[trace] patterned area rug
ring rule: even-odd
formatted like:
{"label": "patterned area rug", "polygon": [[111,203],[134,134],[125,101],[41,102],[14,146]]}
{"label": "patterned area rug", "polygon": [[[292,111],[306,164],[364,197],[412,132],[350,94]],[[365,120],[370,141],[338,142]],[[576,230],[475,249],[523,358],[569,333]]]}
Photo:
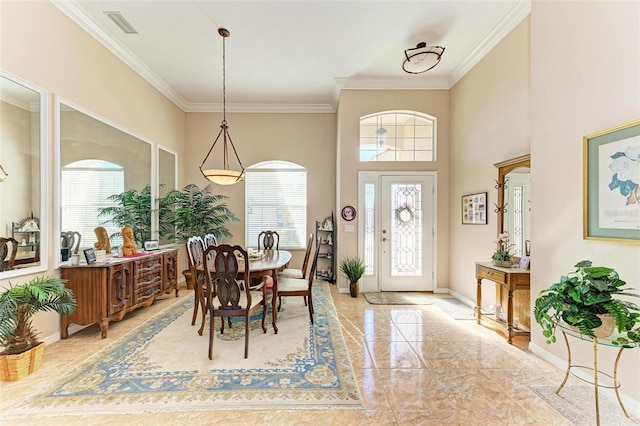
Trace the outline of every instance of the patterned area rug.
{"label": "patterned area rug", "polygon": [[359,408],[361,404],[358,388],[327,283],[314,287],[315,326],[310,325],[308,311],[301,297],[284,297],[282,310],[278,316],[279,333],[275,335],[270,327],[265,335],[260,328],[260,314],[252,320],[248,359],[244,359],[244,322],[236,324],[221,337],[217,326],[213,360],[208,360],[208,326],[203,336],[198,336],[196,326],[191,326],[192,296],[175,303],[68,373],[53,386],[0,416],[0,420],[52,415],[75,415],[109,413],[124,413],[249,408]]}
{"label": "patterned area rug", "polygon": [[380,305],[428,305],[432,304],[432,299],[428,296],[420,293],[412,292],[368,292],[363,294],[369,304]]}
{"label": "patterned area rug", "polygon": [[[558,386],[533,385],[529,387],[573,423],[580,426],[596,425],[594,393],[593,387],[583,386],[566,386],[560,391],[559,395],[554,394]],[[631,425],[637,426],[640,422],[636,419],[626,417],[623,412],[617,401],[606,397],[600,391],[599,398],[599,404],[600,424],[607,425],[614,425],[618,426]]]}
{"label": "patterned area rug", "polygon": [[476,319],[473,308],[468,305],[460,300],[456,298],[435,298],[435,297],[431,299],[435,305],[446,313],[453,318],[457,320],[472,320]]}

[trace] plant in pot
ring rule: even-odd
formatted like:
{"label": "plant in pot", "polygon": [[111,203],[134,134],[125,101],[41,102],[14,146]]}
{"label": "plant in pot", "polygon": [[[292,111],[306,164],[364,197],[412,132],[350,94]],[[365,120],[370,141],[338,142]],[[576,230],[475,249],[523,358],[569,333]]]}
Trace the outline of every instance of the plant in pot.
{"label": "plant in pot", "polygon": [[350,293],[351,297],[357,297],[358,293],[358,283],[359,279],[363,276],[365,272],[365,268],[364,261],[358,257],[345,257],[340,261],[339,268],[342,273],[349,281],[349,285]]}
{"label": "plant in pot", "polygon": [[560,280],[541,292],[534,305],[534,316],[537,323],[541,325],[547,344],[556,343],[556,330],[558,326],[571,327],[583,334],[591,337],[608,338],[617,327],[619,334],[611,343],[623,345],[633,342],[640,342],[640,307],[634,303],[618,298],[618,296],[640,297],[640,295],[631,292],[615,270],[608,267],[592,266],[592,261],[584,260],[575,265],[576,271],[562,276]]}
{"label": "plant in pot", "polygon": [[[170,191],[164,198],[166,203],[173,207],[171,223],[179,240],[185,241],[192,236],[201,236],[211,233],[219,240],[233,236],[225,223],[239,220],[227,206],[226,201],[229,197],[222,195],[212,194],[211,184],[202,189],[194,184],[189,184],[181,190]],[[190,270],[186,269],[182,273],[185,277],[188,288],[193,288],[193,283]]]}
{"label": "plant in pot", "polygon": [[511,267],[511,258],[512,254],[510,252],[512,245],[509,244],[509,233],[501,233],[495,242],[496,246],[496,250],[492,256],[492,263],[494,266],[507,267],[507,268]]}
{"label": "plant in pot", "polygon": [[[141,245],[143,242],[151,239],[151,220],[152,216],[151,195],[151,189],[148,184],[140,191],[134,189],[130,189],[122,193],[109,196],[108,200],[115,202],[114,206],[99,208],[98,213],[98,217],[106,217],[109,219],[101,224],[106,225],[111,224],[121,229],[125,226],[131,227],[134,233],[134,237],[136,242]],[[121,236],[121,232],[119,231],[110,235],[110,239]]]}
{"label": "plant in pot", "polygon": [[32,325],[32,316],[38,312],[51,311],[61,314],[68,314],[74,312],[76,304],[71,290],[64,287],[64,280],[55,276],[35,277],[27,282],[16,285],[9,284],[9,288],[0,293],[0,344],[4,349],[0,354],[0,379],[4,381],[20,380],[39,368],[45,345],[37,340],[37,334]]}

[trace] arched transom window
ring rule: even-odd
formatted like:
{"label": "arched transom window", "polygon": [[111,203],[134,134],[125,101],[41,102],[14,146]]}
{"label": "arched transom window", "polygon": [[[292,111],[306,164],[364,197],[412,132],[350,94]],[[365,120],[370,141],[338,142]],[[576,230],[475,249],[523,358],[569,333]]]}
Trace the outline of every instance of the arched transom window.
{"label": "arched transom window", "polygon": [[380,161],[403,162],[428,161],[435,161],[436,135],[436,118],[425,114],[409,111],[385,111],[361,117],[360,122],[360,162]]}

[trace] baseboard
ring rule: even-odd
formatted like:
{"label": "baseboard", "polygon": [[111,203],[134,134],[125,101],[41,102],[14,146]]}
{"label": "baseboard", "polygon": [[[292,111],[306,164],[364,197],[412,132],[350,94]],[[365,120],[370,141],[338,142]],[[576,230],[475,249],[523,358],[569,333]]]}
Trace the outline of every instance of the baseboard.
{"label": "baseboard", "polygon": [[468,298],[459,293],[452,290],[448,290],[448,293],[458,299],[472,308],[476,307],[476,303],[475,301]]}

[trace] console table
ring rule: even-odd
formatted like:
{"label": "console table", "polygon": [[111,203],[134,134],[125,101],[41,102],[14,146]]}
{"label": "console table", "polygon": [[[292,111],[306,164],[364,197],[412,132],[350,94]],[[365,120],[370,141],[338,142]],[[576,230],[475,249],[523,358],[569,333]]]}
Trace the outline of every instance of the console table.
{"label": "console table", "polygon": [[[507,341],[511,344],[514,336],[519,335],[530,337],[530,315],[529,311],[530,299],[530,271],[522,269],[497,267],[488,262],[476,262],[476,274],[477,286],[475,311],[476,311],[478,325],[484,319],[504,330],[507,337]],[[482,300],[482,282],[483,278],[496,283],[496,302],[504,304],[506,297],[506,321],[502,321],[482,312],[481,308]],[[514,310],[520,318],[518,328],[514,327]]]}
{"label": "console table", "polygon": [[[615,331],[613,336],[607,339],[600,339],[593,337],[587,336],[558,324],[558,328],[562,331],[566,345],[568,357],[567,360],[567,367],[564,379],[558,388],[555,392],[557,395],[565,385],[570,374],[587,383],[593,384],[594,388],[596,421],[596,425],[600,426],[599,403],[599,387],[609,388],[613,388],[620,406],[627,419],[629,416],[620,397],[619,392],[620,383],[617,379],[617,367],[624,349],[631,349],[640,347],[637,342],[630,342],[624,345],[614,345],[613,341],[617,336]],[[571,351],[567,335],[583,341],[592,342],[593,346],[593,368],[580,365],[572,364]],[[613,368],[612,375],[607,374],[598,369],[598,346],[609,346],[619,349]],[[593,373],[593,381],[586,380],[574,373],[573,369],[591,370]],[[599,373],[612,379],[613,383],[610,387],[599,382],[598,378]]]}
{"label": "console table", "polygon": [[64,285],[72,291],[78,305],[74,313],[61,316],[61,339],[68,338],[68,326],[72,323],[81,325],[100,324],[102,338],[106,338],[110,321],[120,321],[127,313],[139,308],[151,305],[159,295],[173,291],[178,298],[177,271],[177,249],[168,249],[147,253],[141,253],[133,257],[109,258],[104,261],[91,264],[71,265],[65,264],[61,265],[61,278],[68,281]]}

